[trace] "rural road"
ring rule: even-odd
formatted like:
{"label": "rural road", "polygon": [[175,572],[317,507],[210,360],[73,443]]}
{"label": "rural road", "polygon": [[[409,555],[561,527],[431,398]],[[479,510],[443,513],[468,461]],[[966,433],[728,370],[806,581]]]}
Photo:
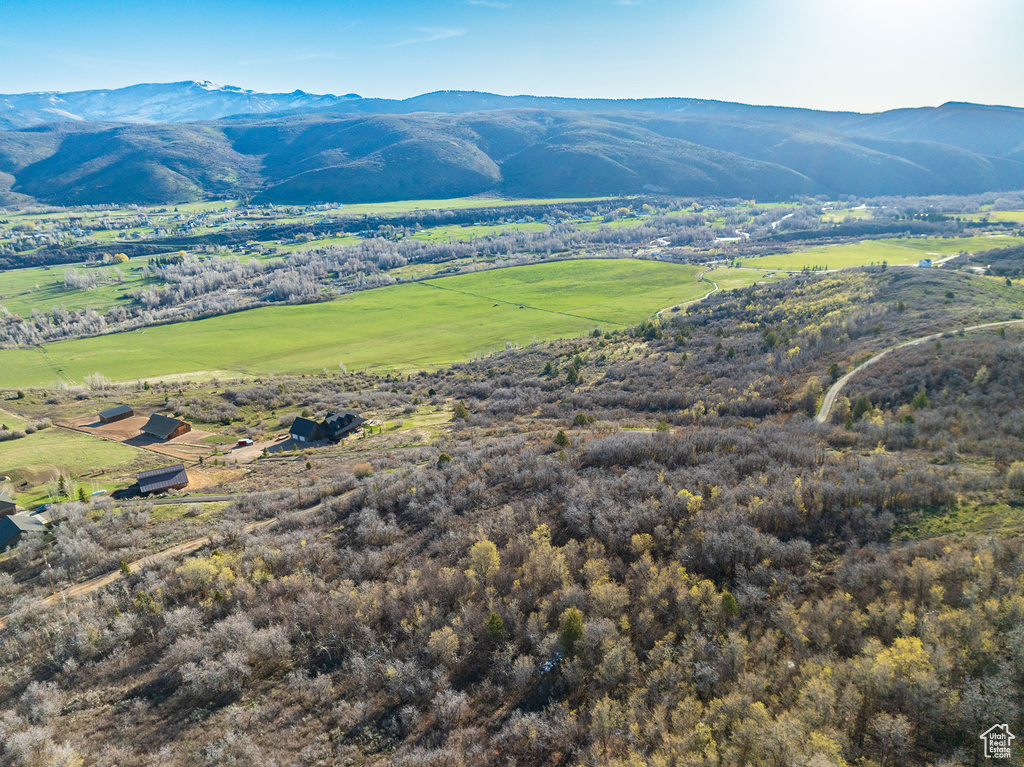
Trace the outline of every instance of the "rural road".
{"label": "rural road", "polygon": [[140,499],[141,502],[150,503],[154,505],[200,503],[241,500],[255,494],[249,493],[226,495],[197,495],[167,498],[147,499]]}
{"label": "rural road", "polygon": [[825,423],[836,399],[851,377],[886,356],[890,352],[905,347],[917,345],[941,338],[948,333],[970,332],[1004,326],[1024,323],[1024,320],[1009,320],[982,324],[959,329],[940,332],[901,343],[886,349],[875,355],[837,380],[826,393],[814,420],[818,423]]}
{"label": "rural road", "polygon": [[[676,307],[684,307],[704,300],[719,290],[718,282],[713,282],[714,288],[702,297],[680,304],[676,304],[666,307],[659,311],[655,315],[658,320],[662,320],[662,314]],[[706,272],[703,272],[698,275],[697,282],[701,281]]]}
{"label": "rural road", "polygon": [[[174,556],[191,553],[211,543],[211,536],[202,536],[176,545],[172,547],[141,558],[128,564],[129,572],[135,572],[143,568]],[[118,569],[66,588],[41,600],[41,605],[52,605],[66,598],[84,595],[100,589],[120,577],[122,572]],[[278,522],[282,517],[276,517],[249,524],[243,529],[247,532],[252,532],[272,525]],[[310,508],[296,512],[289,516],[298,517],[308,516],[322,508],[322,502]],[[5,629],[11,615],[0,618],[0,630]],[[356,491],[350,491],[339,497],[343,498]]]}

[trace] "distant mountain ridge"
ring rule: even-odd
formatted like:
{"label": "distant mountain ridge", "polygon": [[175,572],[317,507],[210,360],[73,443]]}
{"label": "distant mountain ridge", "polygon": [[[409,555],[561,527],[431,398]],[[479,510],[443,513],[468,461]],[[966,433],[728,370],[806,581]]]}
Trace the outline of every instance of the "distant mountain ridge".
{"label": "distant mountain ridge", "polygon": [[354,93],[343,96],[309,94],[300,90],[285,94],[261,93],[232,86],[223,86],[208,82],[186,81],[166,84],[141,84],[118,89],[69,92],[46,92],[0,95],[0,129],[18,129],[56,121],[78,121],[152,123],[171,123],[211,120],[238,114],[263,114],[299,110],[318,111],[359,99]]}
{"label": "distant mountain ridge", "polygon": [[799,194],[914,195],[1024,189],[1024,109],[958,103],[869,114],[748,105],[697,99],[611,100],[513,96],[457,91],[435,92],[400,101],[303,93],[263,94],[227,86],[192,82],[62,94],[0,95],[0,119],[23,127],[0,132],[0,203],[37,200],[55,204],[176,202],[213,197],[248,196],[273,202],[356,201],[448,197],[490,192],[524,196],[565,196],[653,192],[783,199]]}
{"label": "distant mountain ridge", "polygon": [[338,114],[409,114],[420,112],[457,114],[510,109],[536,109],[579,112],[647,112],[796,122],[830,129],[877,121],[896,124],[934,110],[972,110],[1001,111],[1019,116],[1024,109],[953,102],[936,107],[898,109],[879,113],[816,110],[808,108],[755,105],[699,98],[669,97],[634,99],[582,98],[522,95],[508,96],[484,92],[451,90],[430,92],[405,99],[365,98],[353,93],[344,95],[316,94],[298,90],[288,93],[265,93],[203,81],[186,81],[171,83],[145,83],[122,88],[66,92],[38,92],[0,95],[0,129],[16,129],[57,121],[152,123],[190,122],[255,115],[326,112]]}

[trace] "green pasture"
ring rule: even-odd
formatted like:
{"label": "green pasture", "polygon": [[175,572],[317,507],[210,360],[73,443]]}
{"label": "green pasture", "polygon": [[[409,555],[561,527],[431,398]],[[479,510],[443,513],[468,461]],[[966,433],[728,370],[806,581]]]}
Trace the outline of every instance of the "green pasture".
{"label": "green pasture", "polygon": [[[710,285],[696,282],[697,267],[635,260],[579,260],[510,268],[364,291],[325,303],[263,308],[187,323],[158,326],[132,332],[55,343],[39,348],[0,350],[1,386],[11,388],[79,382],[94,371],[119,381],[182,375],[206,376],[231,374],[306,373],[337,370],[341,361],[351,370],[412,371],[438,366],[505,348],[506,342],[523,345],[538,340],[578,336],[598,327],[610,330],[640,321],[666,306],[691,300],[706,293]],[[750,283],[760,273],[750,272]]]}
{"label": "green pasture", "polygon": [[362,241],[361,237],[351,236],[342,236],[340,237],[328,237],[307,242],[301,242],[284,245],[277,245],[274,241],[269,241],[262,243],[267,247],[273,247],[282,252],[293,252],[309,250],[332,245],[343,246],[348,246],[356,244]]}
{"label": "green pasture", "polygon": [[453,225],[448,225],[429,228],[412,235],[412,239],[430,242],[467,241],[492,235],[519,232],[538,232],[547,230],[549,225],[539,222],[532,222],[528,223],[516,223],[492,225],[473,225],[469,226]]}
{"label": "green pasture", "polygon": [[[126,472],[136,467],[131,465],[141,458],[146,468],[156,463],[158,457],[128,445],[54,427],[50,427],[20,439],[0,443],[0,475],[11,476],[15,481],[17,494],[15,501],[24,507],[30,507],[46,500],[45,482],[53,477],[56,471],[60,470],[82,478],[90,493],[94,484],[108,491],[114,489],[115,485],[103,482],[103,474]],[[19,490],[21,482],[28,482],[26,490]],[[96,473],[96,467],[102,467],[102,473],[95,476],[88,476]]]}
{"label": "green pasture", "polygon": [[783,273],[777,273],[767,274],[759,269],[739,268],[727,268],[723,267],[707,271],[704,275],[705,283],[716,283],[721,291],[747,287],[756,282],[772,282],[787,278],[790,275]]}
{"label": "green pasture", "polygon": [[1003,222],[1024,223],[1024,211],[993,211],[989,210],[981,213],[961,214],[953,214],[962,219],[975,221],[986,220],[993,222]]}
{"label": "green pasture", "polygon": [[835,223],[841,223],[847,218],[853,218],[859,220],[873,218],[873,212],[869,209],[861,207],[856,208],[827,210],[822,212],[821,219],[826,222]]}
{"label": "green pasture", "polygon": [[[119,296],[126,292],[134,291],[156,281],[143,279],[140,272],[134,270],[149,262],[147,258],[137,258],[125,264],[116,265],[124,279],[120,282],[116,281],[115,265],[88,269],[81,266],[57,266],[47,270],[40,267],[0,272],[0,305],[12,313],[27,316],[34,309],[44,312],[61,305],[70,310],[91,308],[102,312],[119,303]],[[101,284],[90,290],[67,289],[64,285],[65,271],[73,268],[84,274],[96,277]]]}
{"label": "green pasture", "polygon": [[492,263],[497,259],[491,258],[479,258],[469,257],[437,263],[422,262],[415,262],[388,270],[388,274],[397,279],[404,279],[411,280],[442,273],[460,270],[473,264],[484,265]]}
{"label": "green pasture", "polygon": [[372,215],[391,214],[429,210],[452,210],[510,206],[547,205],[599,201],[616,199],[612,197],[512,199],[496,197],[479,198],[475,197],[464,198],[367,203],[345,205],[339,209],[324,211],[329,215]]}
{"label": "green pasture", "polygon": [[899,521],[894,532],[895,539],[920,539],[952,535],[956,536],[971,535],[993,535],[1017,538],[1024,530],[1024,519],[1019,505],[1008,505],[1004,503],[981,504],[964,503],[960,505],[907,513]]}
{"label": "green pasture", "polygon": [[582,318],[603,326],[622,326],[636,323],[668,305],[688,301],[705,294],[712,286],[710,282],[699,283],[695,280],[701,268],[649,261],[580,259],[576,260],[492,270],[473,274],[441,278],[423,283],[447,291],[456,291],[494,302],[505,302],[547,312]]}
{"label": "green pasture", "polygon": [[939,258],[963,252],[976,252],[1024,244],[1024,238],[1012,236],[980,236],[960,238],[917,238],[869,240],[856,243],[811,248],[798,252],[743,259],[739,263],[753,268],[798,271],[806,268],[831,270],[863,266],[885,262],[891,265],[915,264],[923,258]]}
{"label": "green pasture", "polygon": [[[0,409],[0,428],[5,426],[10,430],[22,430],[27,425],[28,421],[21,417],[16,415],[8,410]],[[0,454],[2,454],[2,443],[0,443]]]}
{"label": "green pasture", "polygon": [[576,223],[576,227],[581,230],[588,231],[596,231],[601,227],[607,227],[615,229],[622,228],[633,228],[638,227],[645,223],[648,217],[635,217],[631,218],[621,218],[610,222],[600,221],[589,221]]}

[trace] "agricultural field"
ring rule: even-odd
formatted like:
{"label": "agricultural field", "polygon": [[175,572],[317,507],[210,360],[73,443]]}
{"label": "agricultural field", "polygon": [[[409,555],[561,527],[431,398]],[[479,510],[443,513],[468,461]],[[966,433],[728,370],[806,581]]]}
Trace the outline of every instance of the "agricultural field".
{"label": "agricultural field", "polygon": [[[131,483],[130,473],[159,465],[167,460],[129,445],[51,426],[19,439],[0,443],[0,475],[11,477],[15,490],[15,501],[25,508],[47,501],[45,482],[53,478],[58,470],[71,473],[80,477],[88,492],[97,489],[113,490]],[[23,491],[20,487],[24,481],[27,485]],[[2,415],[2,420],[8,420],[7,415]]]}
{"label": "agricultural field", "polygon": [[[187,374],[197,376],[335,371],[342,362],[350,369],[409,372],[486,354],[510,344],[526,345],[535,340],[580,336],[594,329],[615,330],[640,321],[666,306],[704,296],[710,284],[697,282],[698,267],[646,261],[580,260],[511,268],[363,291],[331,302],[309,305],[261,308],[188,323],[152,327],[139,331],[49,344],[42,349],[16,349],[0,351],[4,387],[27,387],[79,382],[95,371],[114,380],[131,381]],[[747,285],[759,279],[759,271],[746,274]]]}
{"label": "agricultural field", "polygon": [[596,231],[602,227],[608,227],[613,229],[638,227],[645,223],[648,217],[636,217],[622,218],[607,222],[603,221],[586,221],[576,223],[576,227],[585,231]]}
{"label": "agricultural field", "polygon": [[615,199],[611,197],[512,199],[496,197],[470,197],[438,200],[416,200],[354,204],[350,204],[325,212],[331,215],[380,215],[432,210],[457,210],[518,205],[544,205],[574,203]]}
{"label": "agricultural field", "polygon": [[[332,237],[326,237],[307,242],[300,242],[283,245],[279,245],[275,242],[271,241],[261,243],[269,248],[272,247],[283,253],[295,252],[309,250],[326,246],[348,246],[356,244],[362,241],[360,237],[352,235],[350,236]],[[262,257],[261,260],[271,260],[276,257]]]}
{"label": "agricultural field", "polygon": [[957,218],[976,221],[986,220],[992,222],[1003,222],[1024,223],[1024,211],[1004,211],[987,211],[979,213],[963,214],[958,214]]}
{"label": "agricultural field", "polygon": [[591,260],[562,261],[552,264],[510,268],[432,280],[424,284],[450,291],[455,291],[493,301],[521,304],[531,309],[585,319],[602,326],[623,326],[638,322],[672,302],[681,303],[703,295],[712,288],[710,275],[702,283],[695,280],[700,271],[697,267],[628,260]]}
{"label": "agricultural field", "polygon": [[[141,257],[121,265],[89,268],[79,266],[57,266],[47,269],[40,267],[0,272],[0,306],[15,314],[26,316],[34,310],[45,312],[56,306],[64,306],[67,310],[90,309],[105,311],[118,303],[122,294],[142,288],[158,281],[143,279],[140,268],[149,262],[149,258]],[[99,286],[89,289],[70,289],[65,286],[65,273],[71,268],[85,275],[96,278]]]}
{"label": "agricultural field", "polygon": [[542,222],[530,222],[528,223],[518,223],[487,225],[473,225],[469,226],[455,225],[441,226],[429,228],[412,235],[412,239],[430,242],[466,241],[497,234],[504,234],[518,232],[537,232],[544,231],[550,227]]}
{"label": "agricultural field", "polygon": [[890,265],[912,265],[924,258],[940,258],[962,252],[977,252],[1016,245],[1024,243],[1024,237],[1006,236],[974,236],[959,238],[879,239],[839,245],[815,247],[802,251],[740,260],[741,265],[757,268],[799,271],[805,268],[816,270],[831,270],[864,266],[886,262]]}
{"label": "agricultural field", "polygon": [[873,212],[868,208],[861,206],[862,207],[839,209],[834,209],[824,210],[821,215],[821,220],[830,223],[842,223],[848,218],[852,218],[858,220],[864,220],[873,218]]}

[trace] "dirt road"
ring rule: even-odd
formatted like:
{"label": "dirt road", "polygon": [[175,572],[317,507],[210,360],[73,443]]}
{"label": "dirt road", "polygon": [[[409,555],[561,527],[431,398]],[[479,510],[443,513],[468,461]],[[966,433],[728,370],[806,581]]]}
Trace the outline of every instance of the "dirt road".
{"label": "dirt road", "polygon": [[[837,380],[826,393],[814,420],[818,423],[825,423],[838,396],[851,377],[884,357],[891,352],[905,347],[917,345],[938,339],[948,333],[959,333],[961,329],[944,331],[904,342],[886,349],[877,354]],[[1012,320],[1007,321],[987,323],[963,328],[961,332],[971,332],[1004,326],[1024,323],[1024,320]]]}
{"label": "dirt road", "polygon": [[[135,572],[143,568],[178,555],[189,554],[212,543],[210,535],[180,543],[172,547],[144,557],[128,564],[129,572]],[[91,593],[111,583],[122,575],[122,571],[118,569],[69,587],[47,597],[41,601],[41,605],[52,605],[62,600]],[[275,517],[267,520],[251,523],[244,528],[247,533],[268,527],[280,521],[283,517]],[[322,502],[311,508],[289,514],[289,518],[309,516],[322,508]],[[0,632],[6,627],[11,615],[0,618]],[[348,493],[341,497],[346,497]]]}
{"label": "dirt road", "polygon": [[[660,321],[662,318],[662,314],[676,307],[683,307],[706,300],[711,295],[718,291],[719,287],[716,282],[712,282],[714,288],[701,297],[681,304],[675,304],[661,310],[656,313],[656,318]],[[699,274],[697,278],[698,282],[702,281],[704,276],[707,272],[706,271]]]}

